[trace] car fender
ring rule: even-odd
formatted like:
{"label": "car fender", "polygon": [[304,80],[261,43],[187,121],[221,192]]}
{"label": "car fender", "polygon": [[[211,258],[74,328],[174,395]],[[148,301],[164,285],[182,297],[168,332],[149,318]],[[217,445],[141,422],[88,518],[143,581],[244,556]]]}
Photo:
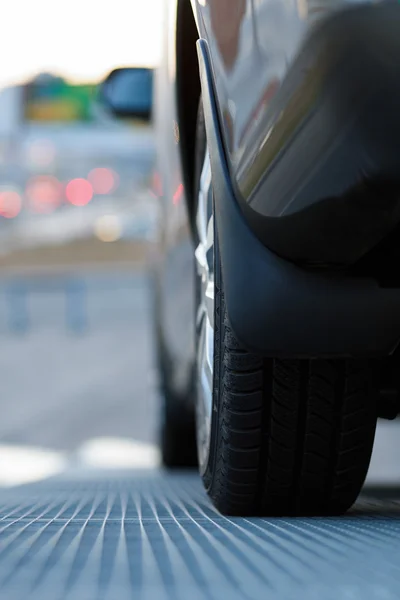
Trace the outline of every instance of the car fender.
{"label": "car fender", "polygon": [[237,199],[249,224],[261,242],[281,257],[306,266],[348,267],[355,264],[391,232],[400,223],[400,117],[399,113],[400,89],[397,67],[400,56],[400,4],[386,2],[376,3],[336,0],[317,7],[316,2],[272,0],[255,2],[240,0],[192,0],[200,35],[208,44],[222,139],[228,168]]}

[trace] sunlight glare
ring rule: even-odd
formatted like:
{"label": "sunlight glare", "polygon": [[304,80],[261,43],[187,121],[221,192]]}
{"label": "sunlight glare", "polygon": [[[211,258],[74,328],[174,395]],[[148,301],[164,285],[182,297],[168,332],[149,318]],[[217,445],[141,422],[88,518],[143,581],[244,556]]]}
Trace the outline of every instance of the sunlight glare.
{"label": "sunlight glare", "polygon": [[99,79],[108,71],[119,65],[135,65],[152,66],[158,63],[160,52],[160,37],[163,0],[115,0],[111,3],[102,3],[97,0],[72,0],[56,2],[52,0],[36,0],[32,3],[25,0],[14,0],[2,6],[2,34],[0,38],[0,55],[7,57],[0,68],[0,86],[22,80],[39,72],[54,72],[78,81]]}

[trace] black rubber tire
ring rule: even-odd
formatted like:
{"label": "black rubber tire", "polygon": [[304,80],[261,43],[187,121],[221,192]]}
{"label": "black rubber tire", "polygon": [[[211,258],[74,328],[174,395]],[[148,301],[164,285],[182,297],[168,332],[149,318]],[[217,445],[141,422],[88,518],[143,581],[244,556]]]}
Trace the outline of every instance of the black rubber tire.
{"label": "black rubber tire", "polygon": [[[181,398],[173,388],[170,381],[171,366],[164,349],[162,347],[160,359],[159,370],[161,382],[160,431],[159,440],[162,462],[163,466],[170,469],[187,468],[194,468],[198,465],[197,456],[197,450],[195,432],[195,421],[194,406],[185,399]],[[187,394],[193,394],[192,389]]]}
{"label": "black rubber tire", "polygon": [[[214,385],[211,442],[208,460],[203,477],[205,487],[215,506],[224,514],[237,515],[312,515],[343,514],[355,502],[367,473],[373,446],[377,417],[376,403],[377,395],[376,375],[377,367],[374,362],[354,360],[274,360],[251,354],[241,347],[230,326],[224,299],[223,284],[218,253],[217,231],[215,233],[215,298]],[[200,110],[198,136],[205,134]]]}
{"label": "black rubber tire", "polygon": [[184,421],[181,418],[169,413],[166,417],[161,430],[161,453],[163,466],[169,469],[182,469],[195,468],[197,465],[197,450],[195,442],[195,433],[194,422]]}

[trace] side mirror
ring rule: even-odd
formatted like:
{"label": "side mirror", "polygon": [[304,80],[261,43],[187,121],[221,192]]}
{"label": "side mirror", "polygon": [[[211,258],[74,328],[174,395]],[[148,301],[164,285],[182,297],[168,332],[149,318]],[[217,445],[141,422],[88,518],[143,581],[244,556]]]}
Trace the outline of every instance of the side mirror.
{"label": "side mirror", "polygon": [[99,90],[99,99],[102,105],[115,116],[119,118],[139,118],[150,122],[152,113],[153,93],[153,70],[146,68],[121,68],[113,70],[101,84]]}

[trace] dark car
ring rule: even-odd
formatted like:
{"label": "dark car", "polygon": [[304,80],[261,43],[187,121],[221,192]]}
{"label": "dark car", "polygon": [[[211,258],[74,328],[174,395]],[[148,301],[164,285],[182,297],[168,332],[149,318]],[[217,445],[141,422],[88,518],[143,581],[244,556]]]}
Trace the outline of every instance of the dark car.
{"label": "dark car", "polygon": [[395,417],[398,411],[397,352],[400,335],[399,223],[400,219],[400,4],[389,2],[328,2],[268,0],[175,0],[167,1],[162,65],[155,75],[154,114],[158,154],[155,184],[162,212],[155,280],[155,318],[159,364],[163,387],[161,446],[164,464],[171,468],[198,464],[207,491],[217,508],[227,514],[335,514],[344,512],[354,503],[367,474],[378,416]]}

